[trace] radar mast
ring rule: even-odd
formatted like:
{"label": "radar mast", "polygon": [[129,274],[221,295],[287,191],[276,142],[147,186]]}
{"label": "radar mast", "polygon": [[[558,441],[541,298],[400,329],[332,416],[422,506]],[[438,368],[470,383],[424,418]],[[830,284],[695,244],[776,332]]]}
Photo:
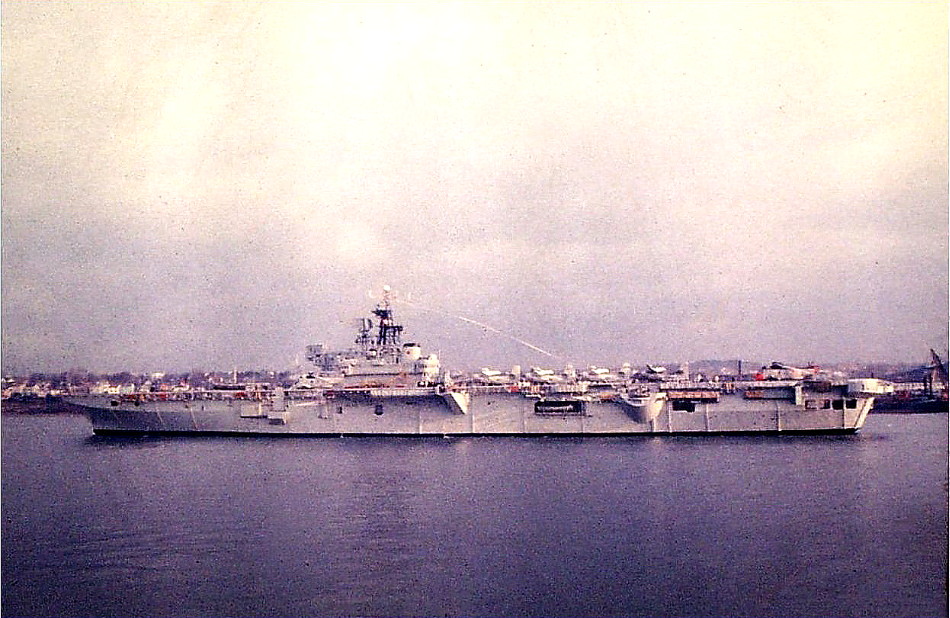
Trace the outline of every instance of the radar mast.
{"label": "radar mast", "polygon": [[378,318],[376,344],[381,351],[388,352],[398,352],[403,326],[396,323],[394,319],[390,294],[391,289],[388,285],[383,287],[383,299],[372,312]]}

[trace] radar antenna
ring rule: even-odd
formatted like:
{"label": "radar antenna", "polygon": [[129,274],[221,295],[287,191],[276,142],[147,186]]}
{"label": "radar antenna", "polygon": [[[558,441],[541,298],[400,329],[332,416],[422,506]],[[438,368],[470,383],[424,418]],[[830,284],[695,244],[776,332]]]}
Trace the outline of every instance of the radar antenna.
{"label": "radar antenna", "polygon": [[395,323],[393,313],[390,293],[391,289],[388,285],[383,287],[383,299],[372,312],[379,318],[378,323],[378,329],[376,341],[377,345],[384,348],[390,348],[399,346],[403,326]]}

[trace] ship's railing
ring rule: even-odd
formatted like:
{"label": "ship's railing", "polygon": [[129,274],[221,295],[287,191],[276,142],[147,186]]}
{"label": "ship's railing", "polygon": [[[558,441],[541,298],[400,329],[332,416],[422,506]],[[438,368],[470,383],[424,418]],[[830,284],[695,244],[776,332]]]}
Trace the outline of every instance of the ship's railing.
{"label": "ship's railing", "polygon": [[[437,394],[436,389],[431,387],[376,387],[378,388],[356,389],[353,392],[360,394],[365,394],[372,397],[386,398],[397,397],[422,397],[430,395]],[[327,396],[338,394],[345,394],[348,389],[335,389],[327,392]]]}
{"label": "ship's railing", "polygon": [[487,385],[475,384],[460,386],[460,390],[474,394],[486,394],[509,393],[513,393],[526,392],[519,385],[515,383],[510,384],[496,385]]}
{"label": "ship's railing", "polygon": [[303,388],[299,389],[285,389],[284,394],[286,399],[295,400],[301,400],[318,399],[323,397],[326,390],[325,388]]}
{"label": "ship's railing", "polygon": [[760,389],[763,388],[784,388],[793,387],[801,384],[803,380],[788,379],[790,380],[747,380],[735,382],[737,388],[741,389],[750,388]]}
{"label": "ship's railing", "polygon": [[546,396],[558,394],[583,394],[589,391],[589,384],[585,382],[571,383],[536,383],[523,382],[497,385],[471,384],[461,385],[456,388],[475,394],[512,393],[519,393],[526,396]]}
{"label": "ship's railing", "polygon": [[169,391],[122,393],[109,393],[93,392],[86,394],[75,394],[75,396],[102,397],[108,397],[121,402],[145,402],[168,401],[182,402],[197,401],[214,401],[233,400],[256,401],[270,400],[274,396],[274,391],[240,391],[218,390],[192,390],[190,391]]}
{"label": "ship's railing", "polygon": [[728,384],[733,384],[724,382],[694,381],[682,380],[680,381],[667,381],[658,383],[660,390],[695,390],[700,391],[721,390]]}

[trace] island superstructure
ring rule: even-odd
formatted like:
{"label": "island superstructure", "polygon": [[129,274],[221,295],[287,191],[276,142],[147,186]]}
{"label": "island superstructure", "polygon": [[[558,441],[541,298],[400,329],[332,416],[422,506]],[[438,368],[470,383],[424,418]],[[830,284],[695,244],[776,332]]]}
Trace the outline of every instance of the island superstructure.
{"label": "island superstructure", "polygon": [[424,353],[420,344],[402,341],[404,327],[396,321],[388,288],[368,318],[360,320],[354,345],[344,350],[328,351],[321,345],[307,346],[307,357],[314,369],[290,388],[257,389],[251,385],[214,389],[116,394],[100,393],[67,396],[67,401],[85,408],[96,434],[205,434],[337,436],[358,435],[449,436],[461,435],[578,435],[856,432],[863,426],[876,396],[890,392],[890,384],[874,378],[834,380],[805,371],[778,370],[751,380],[690,380],[688,375],[668,375],[659,368],[649,365],[645,373],[633,372],[627,364],[618,370],[593,367],[581,372],[536,368],[523,372],[516,366],[509,372],[488,369],[461,376],[443,370],[436,355]]}

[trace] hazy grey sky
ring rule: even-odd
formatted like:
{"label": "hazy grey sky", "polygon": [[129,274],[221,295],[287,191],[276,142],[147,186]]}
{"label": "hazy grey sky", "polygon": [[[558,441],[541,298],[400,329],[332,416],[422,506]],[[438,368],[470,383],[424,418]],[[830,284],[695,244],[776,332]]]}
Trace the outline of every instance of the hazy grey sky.
{"label": "hazy grey sky", "polygon": [[[945,348],[948,334],[947,11],[946,3],[759,3],[417,2],[408,4],[185,2],[20,2],[2,3],[2,334],[3,370],[251,368],[290,368],[307,343],[350,344],[350,320],[373,307],[366,291],[387,284],[419,304],[490,324],[579,364],[744,357],[765,360],[926,360],[927,347]],[[445,315],[402,307],[408,335],[453,364],[552,364],[529,349]]]}

